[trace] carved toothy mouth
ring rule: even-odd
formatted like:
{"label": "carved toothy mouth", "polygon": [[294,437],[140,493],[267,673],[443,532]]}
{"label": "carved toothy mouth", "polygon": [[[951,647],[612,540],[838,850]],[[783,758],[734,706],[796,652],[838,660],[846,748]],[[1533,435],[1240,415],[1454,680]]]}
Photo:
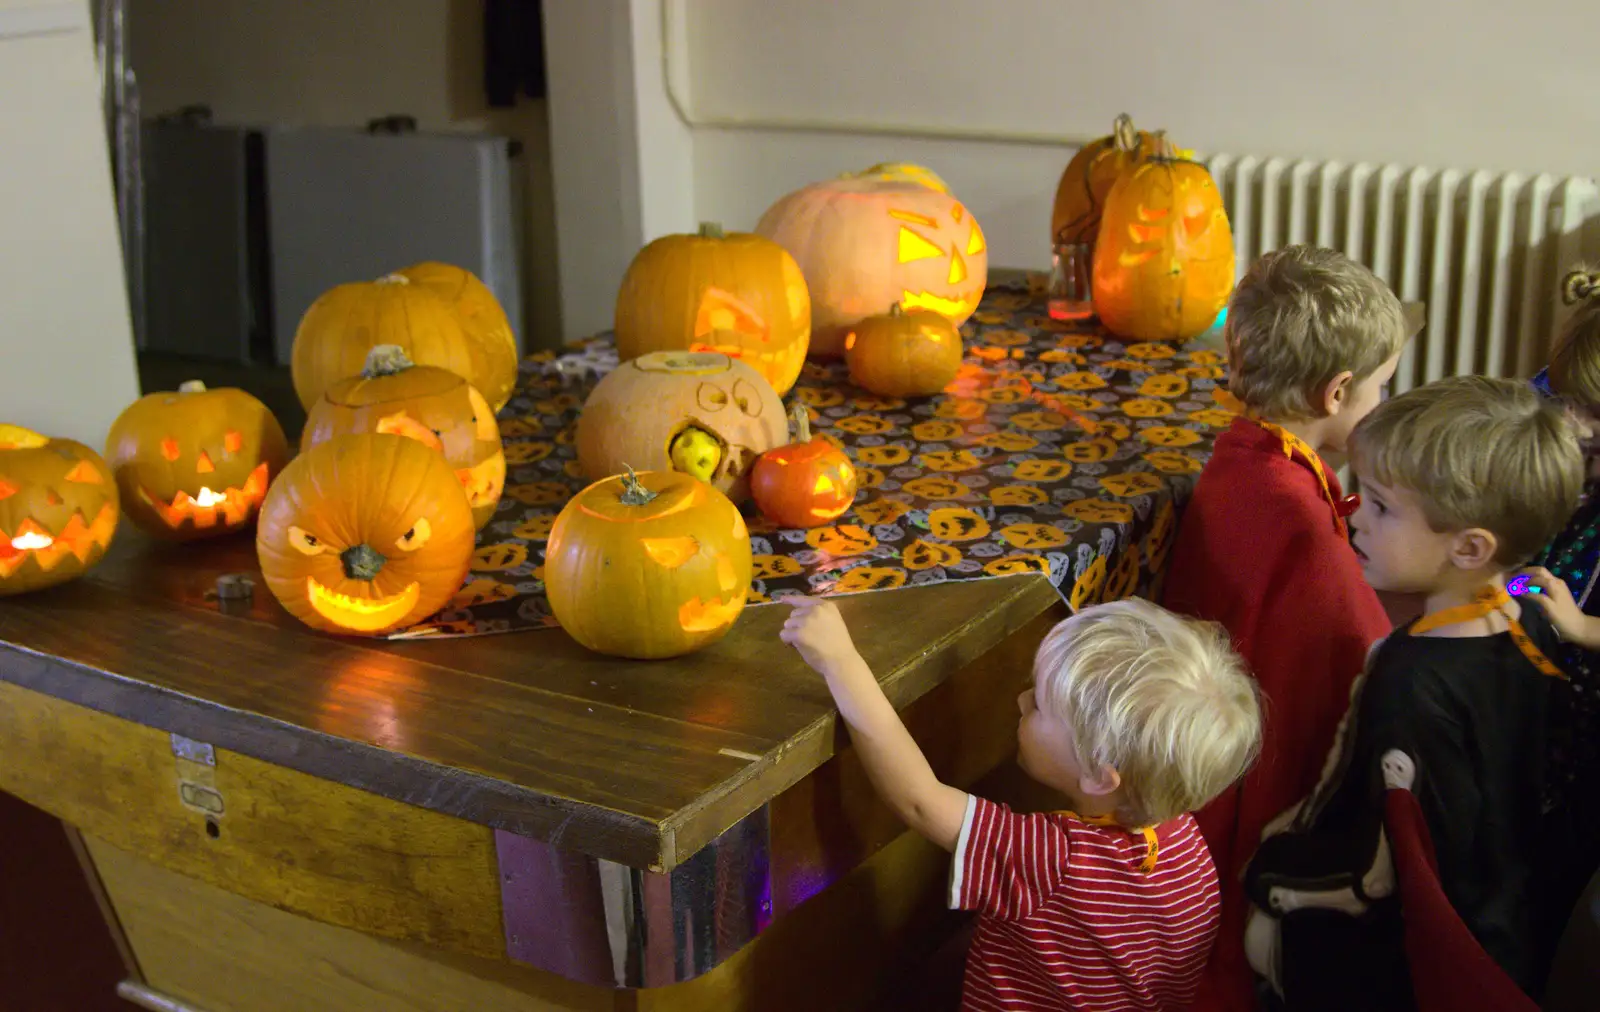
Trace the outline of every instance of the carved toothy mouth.
{"label": "carved toothy mouth", "polygon": [[730,625],[740,614],[745,603],[747,594],[741,591],[724,600],[716,598],[705,600],[699,597],[692,598],[680,605],[678,617],[680,626],[684,632],[694,633],[715,631]]}
{"label": "carved toothy mouth", "polygon": [[74,512],[60,533],[52,535],[31,518],[22,521],[13,535],[0,529],[0,577],[11,577],[29,558],[33,559],[41,571],[50,572],[68,555],[76,557],[80,564],[85,563],[93,550],[109,545],[117,520],[117,509],[112,503],[103,505],[92,522],[86,523],[81,512]]}
{"label": "carved toothy mouth", "polygon": [[919,292],[903,291],[900,305],[903,310],[926,309],[935,311],[948,317],[954,317],[960,315],[969,315],[976,310],[981,300],[983,292],[981,288],[959,298],[953,299],[943,297],[927,291]]}
{"label": "carved toothy mouth", "polygon": [[170,503],[158,500],[142,487],[138,489],[140,499],[157,513],[170,529],[176,530],[189,520],[196,529],[207,529],[217,525],[219,518],[225,526],[236,526],[247,522],[261,503],[268,486],[268,464],[263,462],[252,471],[242,488],[227,488],[219,493],[203,486],[195,496],[181,490],[174,495]]}
{"label": "carved toothy mouth", "polygon": [[399,624],[416,605],[420,595],[420,584],[414,581],[398,594],[374,598],[357,598],[334,591],[308,576],[307,581],[308,600],[315,611],[325,619],[341,628],[364,632],[377,632]]}

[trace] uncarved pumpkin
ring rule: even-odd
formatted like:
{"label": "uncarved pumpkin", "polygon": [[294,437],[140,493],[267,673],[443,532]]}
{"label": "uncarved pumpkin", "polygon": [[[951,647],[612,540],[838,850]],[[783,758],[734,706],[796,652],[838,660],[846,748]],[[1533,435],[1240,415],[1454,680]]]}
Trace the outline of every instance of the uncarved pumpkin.
{"label": "uncarved pumpkin", "polygon": [[916,183],[856,177],[818,182],[779,199],[763,216],[754,231],[779,243],[794,256],[806,278],[812,305],[811,354],[817,358],[843,355],[845,335],[863,318],[880,312],[892,303],[939,312],[958,326],[976,310],[985,289],[989,259],[984,234],[970,211],[953,196]]}
{"label": "uncarved pumpkin", "polygon": [[122,507],[132,521],[153,536],[167,540],[184,541],[230,534],[253,524],[269,486],[289,460],[287,439],[273,413],[256,397],[236,388],[207,389],[201,381],[188,381],[175,392],[151,393],[132,404],[114,421],[107,438],[107,459],[119,485]]}
{"label": "uncarved pumpkin", "polygon": [[507,373],[503,343],[498,339],[481,339],[471,336],[455,303],[448,300],[434,283],[418,283],[397,272],[373,281],[340,285],[321,295],[305,313],[297,331],[291,354],[291,373],[297,395],[308,412],[331,384],[360,373],[369,350],[378,345],[391,344],[403,347],[413,362],[441,367],[457,374],[479,389],[497,411],[500,405],[488,391],[501,390],[506,398],[515,379],[515,356]]}
{"label": "uncarved pumpkin", "polygon": [[469,340],[478,344],[484,356],[483,372],[479,378],[484,385],[478,388],[496,412],[511,398],[516,382],[519,356],[515,333],[508,317],[491,289],[469,270],[452,265],[428,260],[405,268],[395,273],[436,292],[445,303],[453,308]]}
{"label": "uncarved pumpkin", "polygon": [[942,315],[926,310],[903,311],[896,303],[887,313],[860,321],[846,337],[846,355],[851,381],[866,390],[885,396],[899,397],[932,395],[942,390],[956,377],[963,357],[962,339],[958,328]]}
{"label": "uncarved pumpkin", "polygon": [[781,400],[766,380],[749,365],[717,352],[652,352],[619,365],[597,383],[583,406],[576,428],[577,459],[582,473],[593,482],[632,468],[651,471],[681,471],[708,482],[737,502],[749,497],[748,473],[759,455],[787,441],[787,424]]}
{"label": "uncarved pumpkin", "polygon": [[476,527],[480,530],[492,519],[504,488],[506,463],[496,419],[484,396],[458,375],[437,367],[414,365],[399,346],[381,345],[370,351],[361,375],[333,383],[310,411],[301,444],[306,449],[338,435],[365,432],[385,432],[413,438],[442,453],[457,475],[466,491]]}
{"label": "uncarved pumpkin", "polygon": [[119,493],[109,468],[97,452],[74,440],[47,437],[15,425],[0,424],[0,597],[42,589],[76,579],[100,561],[112,541],[119,518]]}
{"label": "uncarved pumpkin", "polygon": [[1115,119],[1112,133],[1080,148],[1069,162],[1060,179],[1053,204],[1050,236],[1052,245],[1069,244],[1084,244],[1092,247],[1097,240],[1103,207],[1110,190],[1117,180],[1142,157],[1161,153],[1161,143],[1155,134],[1135,130],[1131,117],[1122,113]]}
{"label": "uncarved pumpkin", "polygon": [[765,453],[756,462],[750,477],[752,497],[763,515],[784,527],[811,528],[829,523],[847,511],[854,502],[858,483],[854,466],[842,450],[826,440],[811,436],[808,411],[805,405],[796,403],[791,413],[794,425],[793,442]]}
{"label": "uncarved pumpkin", "polygon": [[1118,180],[1107,197],[1094,257],[1093,292],[1096,313],[1112,334],[1138,341],[1180,342],[1196,337],[1210,327],[1231,293],[1235,275],[1234,243],[1221,194],[1204,165],[1170,155],[1147,156]]}
{"label": "uncarved pumpkin", "polygon": [[554,520],[547,545],[543,577],[553,615],[572,638],[594,652],[643,660],[677,656],[705,647],[726,635],[745,605],[752,578],[752,555],[747,529],[737,507],[716,489],[690,476],[672,472],[628,473],[597,481],[574,497]]}
{"label": "uncarved pumpkin", "polygon": [[615,330],[618,355],[624,361],[652,351],[716,351],[742,360],[764,376],[780,396],[790,390],[803,365],[810,339],[811,309],[805,280],[793,257],[777,244],[761,236],[742,233],[725,234],[717,223],[704,223],[696,235],[667,235],[648,244],[633,258],[620,288],[615,309]]}
{"label": "uncarved pumpkin", "polygon": [[458,480],[442,455],[414,439],[379,432],[336,436],[307,450],[290,463],[270,489],[258,524],[256,546],[262,574],[270,591],[288,612],[312,628],[349,635],[378,636],[413,624],[442,608],[460,590],[471,563],[475,538],[470,506]]}

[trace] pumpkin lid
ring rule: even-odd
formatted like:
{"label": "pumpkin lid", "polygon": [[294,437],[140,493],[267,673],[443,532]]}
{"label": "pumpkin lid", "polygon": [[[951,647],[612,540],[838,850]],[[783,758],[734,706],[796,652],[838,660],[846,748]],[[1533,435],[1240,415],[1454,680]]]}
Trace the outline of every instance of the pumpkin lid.
{"label": "pumpkin lid", "polygon": [[0,451],[9,450],[35,449],[46,445],[50,441],[47,437],[24,427],[12,424],[0,424]]}
{"label": "pumpkin lid", "polygon": [[639,474],[626,464],[626,473],[599,480],[574,498],[574,504],[589,516],[614,522],[631,523],[651,521],[690,509],[700,503],[706,490],[715,490],[689,475],[673,471],[653,471]]}

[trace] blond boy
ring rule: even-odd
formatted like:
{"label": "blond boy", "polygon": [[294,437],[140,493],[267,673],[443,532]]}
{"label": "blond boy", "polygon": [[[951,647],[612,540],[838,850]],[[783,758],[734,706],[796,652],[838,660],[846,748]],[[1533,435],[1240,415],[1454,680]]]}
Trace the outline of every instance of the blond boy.
{"label": "blond boy", "polygon": [[1229,358],[1229,389],[1241,414],[1220,437],[1181,518],[1161,603],[1177,612],[1222,624],[1257,680],[1268,712],[1261,762],[1237,785],[1196,815],[1222,877],[1222,926],[1196,1009],[1243,1012],[1255,1008],[1254,979],[1242,950],[1246,900],[1238,880],[1268,821],[1311,790],[1368,647],[1391,629],[1386,612],[1365,581],[1347,539],[1346,517],[1352,508],[1321,453],[1345,451],[1350,430],[1380,402],[1409,332],[1398,298],[1368,270],[1333,250],[1294,245],[1260,257],[1240,280],[1230,301],[1225,334]]}
{"label": "blond boy", "polygon": [[1554,844],[1544,808],[1547,740],[1562,720],[1564,675],[1551,661],[1559,642],[1545,613],[1509,597],[1505,580],[1559,530],[1576,503],[1583,480],[1583,459],[1575,428],[1561,407],[1517,381],[1458,376],[1389,399],[1360,424],[1352,438],[1352,463],[1363,492],[1352,539],[1366,578],[1377,589],[1426,596],[1422,617],[1393,632],[1374,652],[1324,779],[1250,864],[1247,886],[1254,901],[1273,918],[1252,929],[1251,961],[1281,988],[1289,1007],[1386,1007],[1409,996],[1393,899],[1368,905],[1394,889],[1382,839],[1382,763],[1393,749],[1404,753],[1416,767],[1415,787],[1438,858],[1439,879],[1452,905],[1485,950],[1526,990],[1534,991],[1546,960],[1535,913],[1544,897],[1539,867]]}
{"label": "blond boy", "polygon": [[1064,620],[1049,633],[1036,654],[1033,686],[1019,695],[1018,762],[1031,777],[1061,793],[1070,810],[1024,816],[940,782],[858,653],[834,604],[805,597],[785,599],[795,606],[781,634],[825,678],[868,774],[885,801],[913,829],[953,853],[950,906],[980,914],[968,960],[962,1007],[980,1009],[1186,1009],[1217,925],[1217,876],[1203,840],[1189,814],[1243,774],[1258,748],[1260,717],[1254,688],[1219,629],[1180,618],[1142,599],[1107,604]]}

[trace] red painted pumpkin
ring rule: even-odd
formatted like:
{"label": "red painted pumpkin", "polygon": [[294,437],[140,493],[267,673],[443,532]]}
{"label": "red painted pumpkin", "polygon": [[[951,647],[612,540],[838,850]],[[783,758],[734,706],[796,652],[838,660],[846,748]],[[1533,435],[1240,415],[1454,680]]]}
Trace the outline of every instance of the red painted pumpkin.
{"label": "red painted pumpkin", "polygon": [[846,512],[854,502],[857,489],[857,476],[854,466],[842,450],[822,438],[812,438],[807,407],[801,403],[793,407],[794,441],[764,454],[757,460],[751,474],[751,490],[754,501],[764,515],[784,527],[809,528],[827,524]]}

